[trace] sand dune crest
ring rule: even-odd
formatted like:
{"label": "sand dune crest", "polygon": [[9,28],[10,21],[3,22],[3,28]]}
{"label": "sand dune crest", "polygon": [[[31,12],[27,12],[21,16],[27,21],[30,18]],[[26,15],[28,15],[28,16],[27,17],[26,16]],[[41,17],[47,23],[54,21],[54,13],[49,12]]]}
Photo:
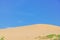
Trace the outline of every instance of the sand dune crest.
{"label": "sand dune crest", "polygon": [[60,27],[59,26],[55,26],[46,24],[37,24],[35,25],[25,26],[13,28],[4,29],[0,30],[0,34],[4,36],[5,38],[5,40],[36,40],[34,38],[40,35],[55,34],[60,34]]}

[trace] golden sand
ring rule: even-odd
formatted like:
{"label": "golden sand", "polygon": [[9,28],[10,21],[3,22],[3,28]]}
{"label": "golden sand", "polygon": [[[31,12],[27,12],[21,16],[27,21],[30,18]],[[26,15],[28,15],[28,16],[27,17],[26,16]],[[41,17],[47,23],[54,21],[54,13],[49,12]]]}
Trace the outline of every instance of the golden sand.
{"label": "golden sand", "polygon": [[0,35],[4,36],[5,38],[5,40],[37,40],[34,38],[40,35],[55,34],[60,34],[60,27],[58,26],[49,25],[45,24],[35,24],[37,25],[32,25],[19,27],[13,28],[1,29],[0,31]]}

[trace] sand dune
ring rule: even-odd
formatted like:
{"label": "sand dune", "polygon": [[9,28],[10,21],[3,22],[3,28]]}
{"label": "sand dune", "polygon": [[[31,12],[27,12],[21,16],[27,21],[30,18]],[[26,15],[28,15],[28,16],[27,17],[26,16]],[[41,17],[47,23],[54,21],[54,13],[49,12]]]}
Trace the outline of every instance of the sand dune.
{"label": "sand dune", "polygon": [[35,39],[34,38],[40,35],[55,34],[60,34],[60,27],[58,26],[49,25],[45,24],[37,24],[33,25],[25,26],[13,28],[3,29],[0,30],[0,35],[3,35],[5,38],[5,40],[37,40]]}

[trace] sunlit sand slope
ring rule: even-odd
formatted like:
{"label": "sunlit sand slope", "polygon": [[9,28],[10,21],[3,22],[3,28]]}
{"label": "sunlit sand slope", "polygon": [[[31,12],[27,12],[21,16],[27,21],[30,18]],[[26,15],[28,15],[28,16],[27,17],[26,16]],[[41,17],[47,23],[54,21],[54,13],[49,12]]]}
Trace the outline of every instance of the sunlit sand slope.
{"label": "sunlit sand slope", "polygon": [[2,29],[0,31],[0,35],[4,36],[5,38],[5,40],[37,40],[34,38],[40,35],[55,34],[60,34],[60,27],[51,25],[43,24],[35,24],[37,25],[32,25],[19,27],[14,28]]}

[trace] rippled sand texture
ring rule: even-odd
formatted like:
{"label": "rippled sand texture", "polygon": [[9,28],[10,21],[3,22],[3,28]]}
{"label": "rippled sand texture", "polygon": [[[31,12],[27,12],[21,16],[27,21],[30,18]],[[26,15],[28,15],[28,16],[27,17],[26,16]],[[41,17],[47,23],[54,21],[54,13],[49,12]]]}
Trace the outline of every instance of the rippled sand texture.
{"label": "rippled sand texture", "polygon": [[[5,38],[5,40],[36,40],[35,37],[37,37],[41,35],[54,34],[60,34],[60,27],[51,25],[43,24],[37,24],[33,25],[25,26],[13,28],[1,29],[0,31],[0,35],[4,36]],[[38,40],[38,39],[37,38],[37,40]]]}

